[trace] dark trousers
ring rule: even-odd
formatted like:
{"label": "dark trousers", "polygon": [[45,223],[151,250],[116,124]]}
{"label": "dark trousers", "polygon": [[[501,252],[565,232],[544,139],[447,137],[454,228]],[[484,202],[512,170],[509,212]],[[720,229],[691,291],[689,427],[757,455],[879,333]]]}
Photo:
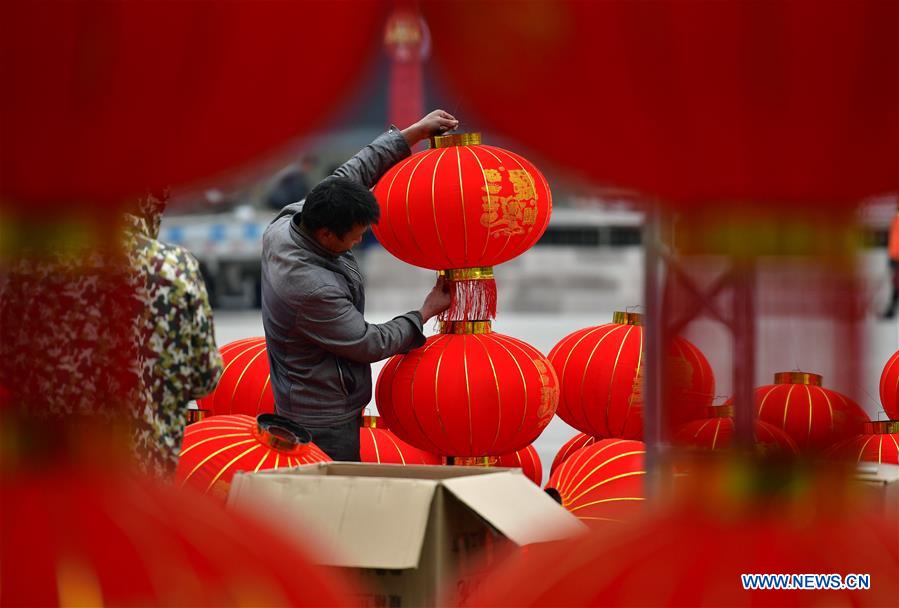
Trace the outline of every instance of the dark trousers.
{"label": "dark trousers", "polygon": [[355,418],[350,421],[342,424],[325,427],[313,427],[304,425],[311,435],[313,442],[335,461],[360,462],[360,419]]}

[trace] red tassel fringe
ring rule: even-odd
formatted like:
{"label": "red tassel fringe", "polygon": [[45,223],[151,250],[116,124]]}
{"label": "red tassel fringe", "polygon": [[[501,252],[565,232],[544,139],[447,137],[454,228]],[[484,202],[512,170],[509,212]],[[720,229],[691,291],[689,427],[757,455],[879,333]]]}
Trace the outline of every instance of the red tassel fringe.
{"label": "red tassel fringe", "polygon": [[492,320],[496,317],[497,297],[497,291],[495,279],[468,279],[450,281],[451,299],[450,307],[437,318],[441,321],[481,321]]}

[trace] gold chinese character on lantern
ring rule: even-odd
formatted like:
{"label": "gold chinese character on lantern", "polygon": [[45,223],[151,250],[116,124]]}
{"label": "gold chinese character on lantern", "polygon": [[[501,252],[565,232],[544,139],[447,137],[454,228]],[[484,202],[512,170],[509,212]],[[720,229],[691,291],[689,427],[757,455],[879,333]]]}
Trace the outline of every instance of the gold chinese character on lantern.
{"label": "gold chinese character on lantern", "polygon": [[[528,232],[537,221],[537,197],[532,176],[525,169],[515,169],[507,171],[503,166],[498,169],[484,169],[485,185],[481,188],[483,192],[482,201],[483,213],[480,220],[482,225],[490,230],[494,237],[518,235]],[[505,173],[507,180],[502,179]]]}

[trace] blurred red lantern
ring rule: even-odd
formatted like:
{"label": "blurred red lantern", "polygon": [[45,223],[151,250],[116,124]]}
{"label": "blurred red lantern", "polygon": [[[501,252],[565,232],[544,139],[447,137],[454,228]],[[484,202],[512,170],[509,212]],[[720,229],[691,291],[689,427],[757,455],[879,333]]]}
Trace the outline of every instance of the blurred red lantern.
{"label": "blurred red lantern", "polygon": [[352,592],[336,574],[317,567],[282,534],[243,514],[228,511],[207,497],[100,470],[88,470],[64,466],[52,469],[20,471],[18,475],[4,475],[0,483],[2,493],[0,559],[0,585],[4,606],[244,606],[248,605],[347,606]]}
{"label": "blurred red lantern", "polygon": [[369,463],[390,464],[437,465],[442,463],[441,458],[410,445],[399,438],[388,429],[386,423],[380,418],[376,416],[365,416],[360,431],[360,449],[361,461]]}
{"label": "blurred red lantern", "polygon": [[[321,124],[347,95],[378,43],[388,5],[375,2],[248,2],[172,3],[91,1],[47,4],[16,0],[3,3],[0,20],[6,27],[0,40],[3,90],[17,92],[0,98],[4,144],[0,150],[0,202],[18,204],[23,212],[41,213],[50,206],[117,205],[154,187],[193,183],[247,163]],[[328,53],[307,53],[294,46],[298,23],[302,24],[304,48],[329,48]],[[309,95],[308,82],[316,82],[322,94]],[[337,31],[344,41],[339,45],[329,44]],[[300,80],[286,76],[299,71],[305,76]]]}
{"label": "blurred red lantern", "polygon": [[381,219],[372,229],[384,247],[399,259],[416,266],[444,271],[455,286],[453,307],[440,318],[451,320],[486,320],[495,317],[496,295],[492,267],[516,257],[534,245],[544,232],[550,219],[552,204],[550,189],[543,176],[530,162],[518,155],[500,148],[480,144],[480,134],[471,133],[435,137],[433,148],[416,154],[397,165],[381,178],[374,190],[381,208]]}
{"label": "blurred red lantern", "polygon": [[822,450],[861,431],[863,423],[870,421],[868,416],[858,404],[840,393],[822,387],[822,377],[817,374],[798,372],[781,372],[774,375],[774,384],[757,388],[755,392],[757,415],[759,419],[785,431],[800,449]]}
{"label": "blurred red lantern", "polygon": [[563,445],[555,456],[551,466],[550,474],[551,476],[562,463],[570,456],[581,448],[594,444],[600,438],[583,433],[578,433]]}
{"label": "blurred red lantern", "polygon": [[899,419],[899,350],[886,363],[881,376],[880,383],[880,396],[883,407],[889,418],[893,420]]}
{"label": "blurred red lantern", "polygon": [[[819,211],[826,206],[848,208],[866,196],[896,191],[899,186],[899,4],[880,0],[760,2],[741,0],[726,2],[662,2],[539,0],[515,5],[504,2],[422,2],[424,18],[441,29],[433,41],[436,68],[456,94],[465,96],[467,121],[477,121],[600,183],[644,191],[681,208],[720,208],[721,201],[753,201],[755,205],[778,209],[786,203]],[[577,116],[577,128],[523,128],[562,121]]]}
{"label": "blurred red lantern", "polygon": [[634,518],[643,510],[645,468],[644,463],[645,445],[639,441],[615,439],[602,439],[577,451],[562,463],[549,479],[546,489],[552,495],[557,496],[563,506],[585,523],[592,526],[602,525],[606,522],[619,522]]}
{"label": "blurred red lantern", "polygon": [[222,375],[214,391],[197,401],[198,409],[206,411],[206,415],[241,414],[252,416],[264,413],[275,413],[274,395],[270,383],[270,369],[264,337],[251,337],[228,343],[220,348],[224,366]]}
{"label": "blurred red lantern", "polygon": [[539,455],[532,444],[515,452],[499,456],[456,458],[454,462],[455,466],[473,466],[519,468],[525,476],[539,486],[542,482],[542,465]]}
{"label": "blurred red lantern", "polygon": [[[643,436],[642,360],[643,348],[642,316],[634,313],[616,312],[610,324],[578,330],[562,339],[550,352],[549,357],[559,377],[561,388],[558,416],[580,431],[593,436],[639,439]],[[664,398],[671,425],[702,416],[703,409],[710,404],[714,396],[715,382],[710,365],[701,352],[687,340],[675,337],[667,354],[666,371],[668,375],[667,392]]]}
{"label": "blurred red lantern", "polygon": [[[708,418],[694,420],[681,425],[675,432],[671,440],[674,445],[694,447],[712,450],[721,450],[728,449],[733,441],[734,432],[733,405],[723,405],[707,408]],[[779,428],[756,419],[754,425],[755,448],[765,454],[773,452],[795,455],[799,453],[799,449],[790,437]]]}
{"label": "blurred red lantern", "polygon": [[392,357],[382,370],[376,385],[376,401],[379,412],[395,435],[415,446],[440,456],[483,456],[513,452],[531,443],[551,420],[558,401],[558,383],[549,361],[537,350],[521,340],[493,332],[488,321],[462,323],[445,323],[441,334],[428,338],[425,345],[406,354]]}
{"label": "blurred red lantern", "polygon": [[875,462],[879,464],[890,464],[899,465],[899,421],[893,420],[891,421],[874,421],[865,423],[863,433],[840,443],[831,448],[829,454],[838,458],[850,459],[854,462]]}
{"label": "blurred red lantern", "polygon": [[[701,606],[812,607],[831,605],[891,607],[899,595],[899,557],[896,522],[866,511],[834,513],[820,505],[828,500],[820,496],[817,509],[808,503],[791,513],[786,509],[720,509],[720,513],[698,505],[672,506],[646,520],[582,537],[575,541],[530,547],[528,551],[487,578],[466,605],[485,607]],[[834,588],[794,587],[788,590],[746,589],[741,583],[742,574],[786,574],[791,583],[805,585],[805,573],[820,573],[812,584],[835,584]],[[841,580],[828,573],[862,573],[862,578],[846,579],[847,585],[868,583],[870,587],[840,588]]]}
{"label": "blurred red lantern", "polygon": [[186,428],[175,479],[182,486],[192,486],[203,492],[226,498],[234,474],[239,471],[255,472],[267,469],[296,466],[318,462],[326,462],[332,460],[310,440],[309,432],[286,418],[272,414],[262,414],[254,418],[243,415],[212,416],[191,425]]}

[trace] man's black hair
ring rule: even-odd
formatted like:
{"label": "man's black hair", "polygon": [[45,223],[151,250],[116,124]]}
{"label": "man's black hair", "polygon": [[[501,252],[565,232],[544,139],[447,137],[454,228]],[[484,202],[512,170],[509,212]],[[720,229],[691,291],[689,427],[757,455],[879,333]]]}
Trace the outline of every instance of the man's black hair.
{"label": "man's black hair", "polygon": [[374,196],[367,188],[346,178],[331,176],[321,181],[309,192],[302,210],[301,221],[307,230],[313,232],[321,228],[327,228],[339,238],[343,238],[355,225],[368,225],[377,223],[380,216],[380,209]]}

